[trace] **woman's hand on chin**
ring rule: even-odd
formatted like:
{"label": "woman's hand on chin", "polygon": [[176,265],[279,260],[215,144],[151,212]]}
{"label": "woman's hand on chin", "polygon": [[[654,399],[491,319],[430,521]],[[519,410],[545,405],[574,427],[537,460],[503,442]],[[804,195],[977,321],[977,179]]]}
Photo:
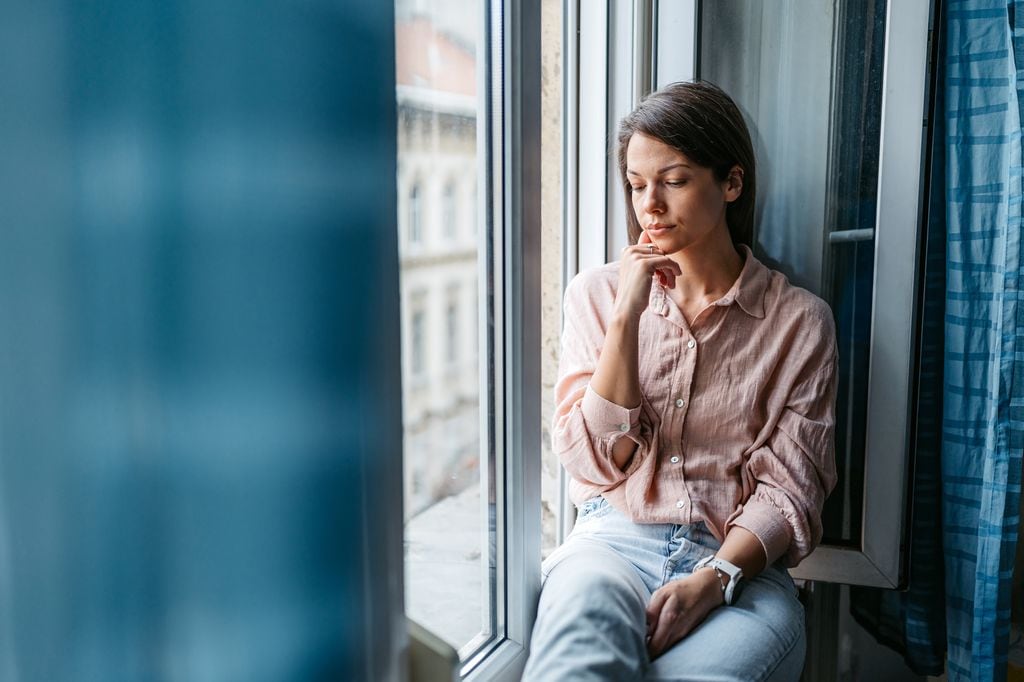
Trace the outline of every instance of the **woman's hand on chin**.
{"label": "woman's hand on chin", "polygon": [[628,246],[623,249],[615,304],[616,314],[637,320],[648,305],[653,278],[657,277],[662,285],[672,289],[675,285],[675,278],[681,274],[680,266],[652,243],[648,234],[643,231],[636,245]]}
{"label": "woman's hand on chin", "polygon": [[702,569],[686,577],[664,585],[653,594],[646,611],[647,629],[647,646],[649,657],[653,660],[669,649],[699,625],[712,610],[724,602],[721,580],[714,570]]}

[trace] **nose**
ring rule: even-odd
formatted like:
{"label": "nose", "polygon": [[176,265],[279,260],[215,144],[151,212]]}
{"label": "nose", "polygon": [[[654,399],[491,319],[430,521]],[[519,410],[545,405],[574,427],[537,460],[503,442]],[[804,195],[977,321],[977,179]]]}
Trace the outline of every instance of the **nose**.
{"label": "nose", "polygon": [[651,183],[646,189],[641,198],[640,207],[646,214],[657,214],[664,212],[664,206],[662,199],[655,183]]}

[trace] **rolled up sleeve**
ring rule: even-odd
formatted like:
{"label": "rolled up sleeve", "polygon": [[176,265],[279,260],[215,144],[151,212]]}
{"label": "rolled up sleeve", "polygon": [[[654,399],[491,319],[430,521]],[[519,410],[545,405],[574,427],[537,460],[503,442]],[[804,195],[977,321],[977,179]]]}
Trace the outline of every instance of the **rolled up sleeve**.
{"label": "rolled up sleeve", "polygon": [[745,477],[754,484],[750,498],[728,519],[727,529],[734,525],[750,530],[762,542],[769,565],[783,556],[786,566],[795,566],[813,550],[822,538],[821,514],[824,502],[837,480],[834,455],[834,415],[836,388],[836,358],[833,331],[824,338],[818,360],[808,367],[809,377],[793,389],[775,427],[766,443],[752,452],[746,464]]}
{"label": "rolled up sleeve", "polygon": [[[577,278],[566,288],[558,381],[555,386],[555,412],[552,431],[552,448],[569,475],[583,484],[609,489],[621,483],[638,467],[648,446],[642,405],[631,407],[621,406],[602,397],[589,385],[596,367],[605,332],[599,325],[600,316],[594,309],[596,303],[588,298],[586,288]],[[621,438],[629,438],[637,444],[637,449],[624,471],[615,465],[611,450]]]}

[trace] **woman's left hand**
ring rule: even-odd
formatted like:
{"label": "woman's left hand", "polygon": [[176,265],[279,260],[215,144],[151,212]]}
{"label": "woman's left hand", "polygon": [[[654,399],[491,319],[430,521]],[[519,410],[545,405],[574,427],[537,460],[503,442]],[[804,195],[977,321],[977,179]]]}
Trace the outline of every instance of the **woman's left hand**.
{"label": "woman's left hand", "polygon": [[647,650],[652,661],[687,635],[704,620],[708,613],[723,603],[722,584],[715,570],[702,569],[686,577],[664,585],[653,594],[646,611],[647,629]]}

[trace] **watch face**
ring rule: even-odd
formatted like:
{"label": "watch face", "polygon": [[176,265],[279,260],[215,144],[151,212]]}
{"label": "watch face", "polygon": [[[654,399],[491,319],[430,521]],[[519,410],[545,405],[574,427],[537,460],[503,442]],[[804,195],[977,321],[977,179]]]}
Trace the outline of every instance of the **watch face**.
{"label": "watch face", "polygon": [[743,580],[737,578],[732,581],[732,588],[730,598],[728,602],[729,605],[735,604],[739,597],[743,589]]}

